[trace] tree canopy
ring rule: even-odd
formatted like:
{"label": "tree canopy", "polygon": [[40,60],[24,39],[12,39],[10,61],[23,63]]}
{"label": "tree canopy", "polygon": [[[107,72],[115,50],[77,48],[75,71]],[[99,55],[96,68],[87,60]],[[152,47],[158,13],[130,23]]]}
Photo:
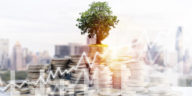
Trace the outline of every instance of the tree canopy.
{"label": "tree canopy", "polygon": [[101,41],[105,39],[109,34],[110,29],[115,27],[115,26],[119,21],[118,19],[117,21],[117,16],[112,15],[112,12],[110,7],[109,7],[107,2],[94,2],[88,6],[90,6],[90,8],[84,12],[80,13],[81,17],[77,19],[78,23],[76,26],[81,30],[81,34],[83,34],[88,33],[88,37],[91,38],[95,37],[96,35],[96,42],[97,44],[101,44]]}

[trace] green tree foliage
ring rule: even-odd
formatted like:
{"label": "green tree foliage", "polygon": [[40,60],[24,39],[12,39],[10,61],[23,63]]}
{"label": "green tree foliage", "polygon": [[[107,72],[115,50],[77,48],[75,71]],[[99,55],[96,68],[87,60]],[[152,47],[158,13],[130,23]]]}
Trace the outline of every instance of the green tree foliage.
{"label": "green tree foliage", "polygon": [[96,34],[96,42],[97,44],[101,44],[101,41],[105,39],[109,34],[110,29],[115,27],[115,26],[119,21],[118,19],[117,21],[117,16],[113,16],[112,13],[111,8],[109,7],[107,2],[93,2],[90,6],[89,4],[90,8],[87,11],[80,13],[81,17],[77,19],[78,23],[76,26],[80,29],[81,29],[81,34],[83,34],[88,33],[88,37],[91,38],[93,38]]}
{"label": "green tree foliage", "polygon": [[[16,71],[15,76],[15,80],[25,80],[27,77],[27,72],[25,71]],[[10,79],[10,71],[5,71],[7,72],[1,72],[0,75],[1,79],[6,82],[8,82]]]}

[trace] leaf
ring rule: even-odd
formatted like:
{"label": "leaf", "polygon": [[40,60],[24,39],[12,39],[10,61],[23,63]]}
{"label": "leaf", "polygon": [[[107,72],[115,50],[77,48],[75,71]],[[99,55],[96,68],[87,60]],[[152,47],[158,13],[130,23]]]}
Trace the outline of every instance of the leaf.
{"label": "leaf", "polygon": [[112,15],[112,12],[110,7],[109,7],[107,2],[94,2],[88,6],[90,6],[90,8],[84,12],[80,13],[80,18],[77,18],[77,22],[79,23],[75,25],[81,30],[81,34],[83,34],[88,33],[88,37],[92,38],[93,37],[96,35],[97,39],[97,41],[101,42],[103,40],[109,35],[109,30],[110,32],[111,28],[115,28],[115,25],[118,24],[119,20],[117,20],[117,16]]}

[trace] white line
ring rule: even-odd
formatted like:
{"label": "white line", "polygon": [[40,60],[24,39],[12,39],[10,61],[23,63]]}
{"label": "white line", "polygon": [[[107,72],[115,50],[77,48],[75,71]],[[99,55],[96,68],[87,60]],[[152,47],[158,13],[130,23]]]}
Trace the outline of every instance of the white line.
{"label": "white line", "polygon": [[[26,84],[31,84],[37,86],[41,81],[43,84],[47,84],[50,80],[51,76],[54,80],[58,74],[63,75],[67,73],[69,73],[78,69],[80,64],[81,64],[82,60],[84,60],[84,57],[86,61],[90,68],[94,68],[92,67],[96,64],[95,63],[97,56],[101,56],[101,57],[105,54],[101,54],[98,52],[96,52],[92,61],[93,62],[90,62],[88,57],[85,52],[83,52],[76,66],[73,67],[68,70],[67,69],[62,72],[61,68],[57,68],[55,72],[55,73],[52,71],[50,71],[46,80],[41,76],[39,76],[38,80],[36,82],[32,82],[27,80],[25,81],[21,84],[20,85],[14,84],[9,83],[2,91],[4,91],[8,90],[10,86],[15,86],[15,87],[20,89]],[[81,75],[80,76],[81,78]]]}

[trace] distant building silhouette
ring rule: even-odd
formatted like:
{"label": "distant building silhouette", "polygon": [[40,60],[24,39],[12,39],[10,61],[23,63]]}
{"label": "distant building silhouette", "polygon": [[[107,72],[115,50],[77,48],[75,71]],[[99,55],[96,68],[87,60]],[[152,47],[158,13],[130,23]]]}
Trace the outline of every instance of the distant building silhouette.
{"label": "distant building silhouette", "polygon": [[26,65],[24,66],[39,64],[49,64],[51,59],[51,58],[48,52],[46,51],[34,53],[30,51],[26,48],[23,48],[23,62],[25,63],[22,63]]}
{"label": "distant building silhouette", "polygon": [[[153,63],[151,64],[157,64],[161,66],[165,66],[164,63],[164,57],[163,59],[164,54],[162,50],[162,46],[155,44],[151,42],[148,46],[147,54],[146,55],[148,65],[149,64]],[[148,47],[152,45],[153,45],[152,47]]]}
{"label": "distant building silhouette", "polygon": [[64,58],[65,56],[69,56],[70,54],[70,47],[67,45],[56,45],[55,48],[55,56],[53,57],[60,58]]}
{"label": "distant building silhouette", "polygon": [[86,52],[87,53],[89,49],[88,45],[83,45],[75,43],[71,43],[69,44],[70,50],[70,56],[73,55],[80,55],[84,52]]}
{"label": "distant building silhouette", "polygon": [[177,63],[176,68],[177,66],[177,71],[182,72],[183,72],[183,65],[184,67],[183,62],[184,51],[183,42],[183,33],[182,28],[180,25],[177,30],[176,35],[175,48],[177,52]]}
{"label": "distant building silhouette", "polygon": [[71,43],[67,45],[56,45],[55,48],[55,53],[54,57],[59,58],[64,58],[66,56],[76,55],[80,55],[84,52],[86,52],[87,53],[89,49],[90,48],[86,45],[82,45],[77,43]]}
{"label": "distant building silhouette", "polygon": [[0,68],[3,69],[8,69],[9,66],[8,65],[9,57],[8,59],[9,47],[9,40],[7,39],[0,39]]}
{"label": "distant building silhouette", "polygon": [[178,63],[182,61],[183,61],[183,36],[182,27],[178,27],[176,35],[175,48],[177,52],[178,56]]}
{"label": "distant building silhouette", "polygon": [[40,52],[36,53],[37,59],[37,64],[50,64],[51,60],[51,58],[48,52],[49,51],[42,51],[44,52]]}
{"label": "distant building silhouette", "polygon": [[18,42],[14,45],[13,50],[12,59],[12,63],[11,67],[13,67],[10,69],[18,71],[20,71],[24,69],[22,68],[26,65],[23,66],[23,61],[22,48],[19,42]]}

